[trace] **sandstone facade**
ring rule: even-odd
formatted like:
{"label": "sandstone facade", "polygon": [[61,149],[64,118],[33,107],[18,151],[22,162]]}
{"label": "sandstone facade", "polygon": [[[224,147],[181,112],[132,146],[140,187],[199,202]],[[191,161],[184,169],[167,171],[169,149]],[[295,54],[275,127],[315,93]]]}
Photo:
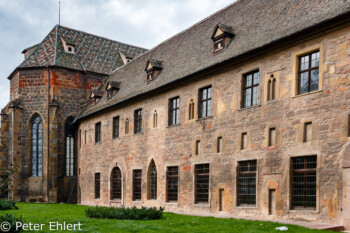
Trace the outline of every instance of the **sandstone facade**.
{"label": "sandstone facade", "polygon": [[[348,134],[348,118],[350,111],[350,57],[350,26],[322,34],[323,35],[287,46],[221,70],[155,95],[143,98],[123,106],[111,108],[101,114],[96,113],[82,119],[79,124],[80,140],[81,145],[78,149],[78,177],[79,203],[87,205],[126,206],[165,206],[167,211],[198,213],[208,212],[229,214],[236,217],[245,216],[273,219],[287,219],[349,225],[349,219],[346,213],[350,212],[348,196],[349,170],[344,150],[349,147]],[[311,210],[296,210],[291,207],[291,161],[293,157],[317,155],[317,195],[316,208]],[[319,80],[319,90],[307,94],[297,95],[298,56],[314,50],[320,51]],[[257,160],[256,205],[246,206],[239,206],[237,202],[237,168],[239,161]],[[259,90],[259,105],[247,108],[241,108],[242,94],[242,82],[244,74],[253,70],[259,70],[260,75]],[[209,199],[208,203],[195,204],[195,168],[197,164],[210,164]],[[199,89],[212,85],[212,116],[199,120],[197,112]],[[178,201],[169,203],[166,198],[166,169],[170,166],[178,166]],[[118,167],[122,175],[122,198],[118,200],[111,200],[111,172],[114,167]],[[180,96],[180,113],[179,124],[172,126],[168,125],[169,99]],[[153,159],[157,169],[157,200],[149,200],[149,165]],[[142,169],[142,200],[133,201],[133,182],[132,175],[134,169]],[[277,80],[276,100],[267,101],[267,83],[272,73]],[[134,112],[137,108],[143,110],[143,133],[134,134]],[[120,135],[117,139],[112,138],[113,124],[112,119],[118,115],[120,119]],[[303,142],[305,122],[312,122],[311,142]],[[101,173],[100,198],[95,198],[94,173]],[[268,146],[268,133],[270,128],[276,128],[276,142],[274,146]],[[101,142],[95,144],[95,125],[101,121]],[[189,120],[189,105],[192,100],[195,104],[195,119]],[[241,133],[247,133],[247,149],[241,150]],[[217,153],[217,137],[223,138],[223,152]],[[201,144],[199,155],[195,155],[195,146],[198,139]],[[158,113],[158,124],[154,129],[153,114]],[[129,133],[125,134],[125,122],[129,122]],[[272,200],[268,197],[272,189],[276,197]]]}

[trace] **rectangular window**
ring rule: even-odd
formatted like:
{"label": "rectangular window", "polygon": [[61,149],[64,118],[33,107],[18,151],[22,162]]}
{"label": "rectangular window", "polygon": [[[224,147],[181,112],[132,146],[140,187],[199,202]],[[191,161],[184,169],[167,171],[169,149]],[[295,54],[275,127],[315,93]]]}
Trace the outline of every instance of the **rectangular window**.
{"label": "rectangular window", "polygon": [[221,141],[223,141],[222,137],[218,137],[217,140],[217,153],[222,153],[223,147],[223,142]]}
{"label": "rectangular window", "polygon": [[125,123],[125,134],[128,134],[129,132],[129,123],[128,119]]}
{"label": "rectangular window", "polygon": [[243,88],[243,108],[252,106],[260,104],[259,103],[259,71],[253,71],[255,72],[251,72],[244,75],[244,80],[243,78],[244,83]]}
{"label": "rectangular window", "polygon": [[312,122],[307,122],[305,123],[304,124],[304,135],[303,142],[311,142],[312,140]]}
{"label": "rectangular window", "polygon": [[100,173],[95,173],[95,199],[99,199],[100,197]]}
{"label": "rectangular window", "polygon": [[209,164],[201,164],[195,166],[195,203],[208,203],[209,197]]}
{"label": "rectangular window", "polygon": [[179,97],[175,97],[175,98],[170,99],[169,104],[169,125],[174,125],[179,124],[179,103],[180,99]]}
{"label": "rectangular window", "polygon": [[212,91],[212,87],[210,86],[208,87],[206,87],[199,90],[199,118],[203,118],[211,116],[211,109]]}
{"label": "rectangular window", "polygon": [[201,148],[200,141],[201,140],[197,140],[195,146],[195,155],[199,155],[200,151],[200,146]]}
{"label": "rectangular window", "polygon": [[85,145],[87,142],[87,130],[85,130],[84,141]]}
{"label": "rectangular window", "polygon": [[95,124],[95,143],[101,142],[101,122],[99,122]]}
{"label": "rectangular window", "polygon": [[246,131],[245,133],[242,133],[241,136],[241,150],[243,150],[247,149],[248,143],[248,139]]}
{"label": "rectangular window", "polygon": [[237,186],[237,205],[241,206],[242,205],[256,205],[256,179],[257,163],[256,159],[251,161],[243,161],[238,163],[238,167]]}
{"label": "rectangular window", "polygon": [[169,202],[173,202],[171,201],[177,202],[178,198],[178,167],[168,167],[167,170],[167,178],[166,176],[167,184],[167,201]]}
{"label": "rectangular window", "polygon": [[275,146],[275,142],[276,138],[275,139],[276,135],[276,131],[275,128],[270,128],[269,130],[268,145],[269,147],[274,146]]}
{"label": "rectangular window", "polygon": [[137,109],[139,110],[135,110],[134,115],[134,132],[135,134],[143,132],[142,131],[142,109]]}
{"label": "rectangular window", "polygon": [[115,117],[113,119],[113,138],[118,138],[119,136],[119,116]]}
{"label": "rectangular window", "polygon": [[291,203],[292,209],[316,209],[316,176],[317,160],[317,156],[307,156],[305,157],[300,157],[292,158],[291,167],[291,174],[292,198]]}
{"label": "rectangular window", "polygon": [[80,129],[79,132],[79,149],[81,146],[82,135],[80,134],[82,134]]}
{"label": "rectangular window", "polygon": [[348,137],[350,137],[350,115],[348,115]]}
{"label": "rectangular window", "polygon": [[319,51],[317,51],[312,53],[304,55],[300,57],[299,58],[299,62],[298,83],[298,93],[301,94],[308,93],[313,91],[317,91],[319,87],[319,55],[320,57]]}
{"label": "rectangular window", "polygon": [[140,169],[138,170],[133,170],[133,201],[140,200],[141,200],[141,193],[142,175],[142,170]]}

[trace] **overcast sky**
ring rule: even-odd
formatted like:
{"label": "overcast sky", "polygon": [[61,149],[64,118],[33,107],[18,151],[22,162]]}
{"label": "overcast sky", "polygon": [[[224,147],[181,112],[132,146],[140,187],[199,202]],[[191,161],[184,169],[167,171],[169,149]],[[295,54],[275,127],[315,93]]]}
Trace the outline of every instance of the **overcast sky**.
{"label": "overcast sky", "polygon": [[[233,0],[61,0],[61,25],[91,33],[122,42],[131,44],[147,48],[151,48],[175,34],[189,27],[195,23],[235,1]],[[58,22],[58,0],[0,0],[0,97],[0,108],[3,108],[7,103],[9,99],[9,81],[7,78],[12,71],[20,64],[23,59],[23,54],[20,52],[25,48],[40,42]]]}

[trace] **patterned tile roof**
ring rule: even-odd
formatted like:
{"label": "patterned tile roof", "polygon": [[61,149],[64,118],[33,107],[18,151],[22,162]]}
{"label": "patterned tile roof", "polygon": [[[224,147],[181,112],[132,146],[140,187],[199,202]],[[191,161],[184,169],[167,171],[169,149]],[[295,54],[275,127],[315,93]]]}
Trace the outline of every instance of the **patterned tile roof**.
{"label": "patterned tile roof", "polygon": [[[50,66],[58,66],[78,70],[94,72],[104,74],[109,74],[123,64],[120,54],[121,51],[126,57],[134,58],[147,51],[146,49],[126,44],[101,37],[59,25],[56,25],[44,39],[36,48],[17,68]],[[62,39],[68,44],[74,45],[75,50],[74,54],[65,52]]]}

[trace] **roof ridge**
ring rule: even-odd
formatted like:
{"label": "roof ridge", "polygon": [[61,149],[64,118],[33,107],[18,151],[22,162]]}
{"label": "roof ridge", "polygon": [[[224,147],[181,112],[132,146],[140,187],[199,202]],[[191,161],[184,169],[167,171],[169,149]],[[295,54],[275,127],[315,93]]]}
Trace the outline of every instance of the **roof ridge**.
{"label": "roof ridge", "polygon": [[[17,66],[16,69],[22,66],[31,56],[32,55],[39,49],[45,40],[51,33],[55,28],[58,25],[55,25],[43,39],[40,43],[38,43],[37,47],[33,50],[31,54],[28,55],[26,59],[25,59],[20,63],[21,64]],[[56,29],[56,35],[57,37],[57,33],[58,33]],[[55,53],[56,51],[56,46],[55,48]]]}
{"label": "roof ridge", "polygon": [[57,50],[58,42],[58,33],[59,29],[58,31],[59,27],[59,24],[58,24],[54,27],[56,27],[56,35],[55,48],[54,63],[52,64],[56,65]]}
{"label": "roof ridge", "polygon": [[123,65],[123,66],[117,68],[110,73],[111,74],[122,68],[126,65],[143,56],[149,53],[157,48],[163,44],[180,35],[190,30],[196,26],[200,24],[214,16],[226,10],[232,6],[241,2],[245,0],[236,0],[236,1],[219,10],[215,12],[203,19],[189,27],[179,32],[165,40],[161,42],[152,48],[143,53],[139,55],[133,59],[128,63]]}
{"label": "roof ridge", "polygon": [[141,49],[146,50],[148,51],[149,49],[138,46],[133,45],[122,42],[115,40],[111,39],[101,36],[99,36],[95,34],[90,33],[80,30],[75,29],[65,26],[60,25],[58,26],[66,29],[71,30],[73,30],[74,31],[83,33],[89,35],[100,38],[105,40],[109,40],[109,41],[125,45],[129,47],[132,47]]}

